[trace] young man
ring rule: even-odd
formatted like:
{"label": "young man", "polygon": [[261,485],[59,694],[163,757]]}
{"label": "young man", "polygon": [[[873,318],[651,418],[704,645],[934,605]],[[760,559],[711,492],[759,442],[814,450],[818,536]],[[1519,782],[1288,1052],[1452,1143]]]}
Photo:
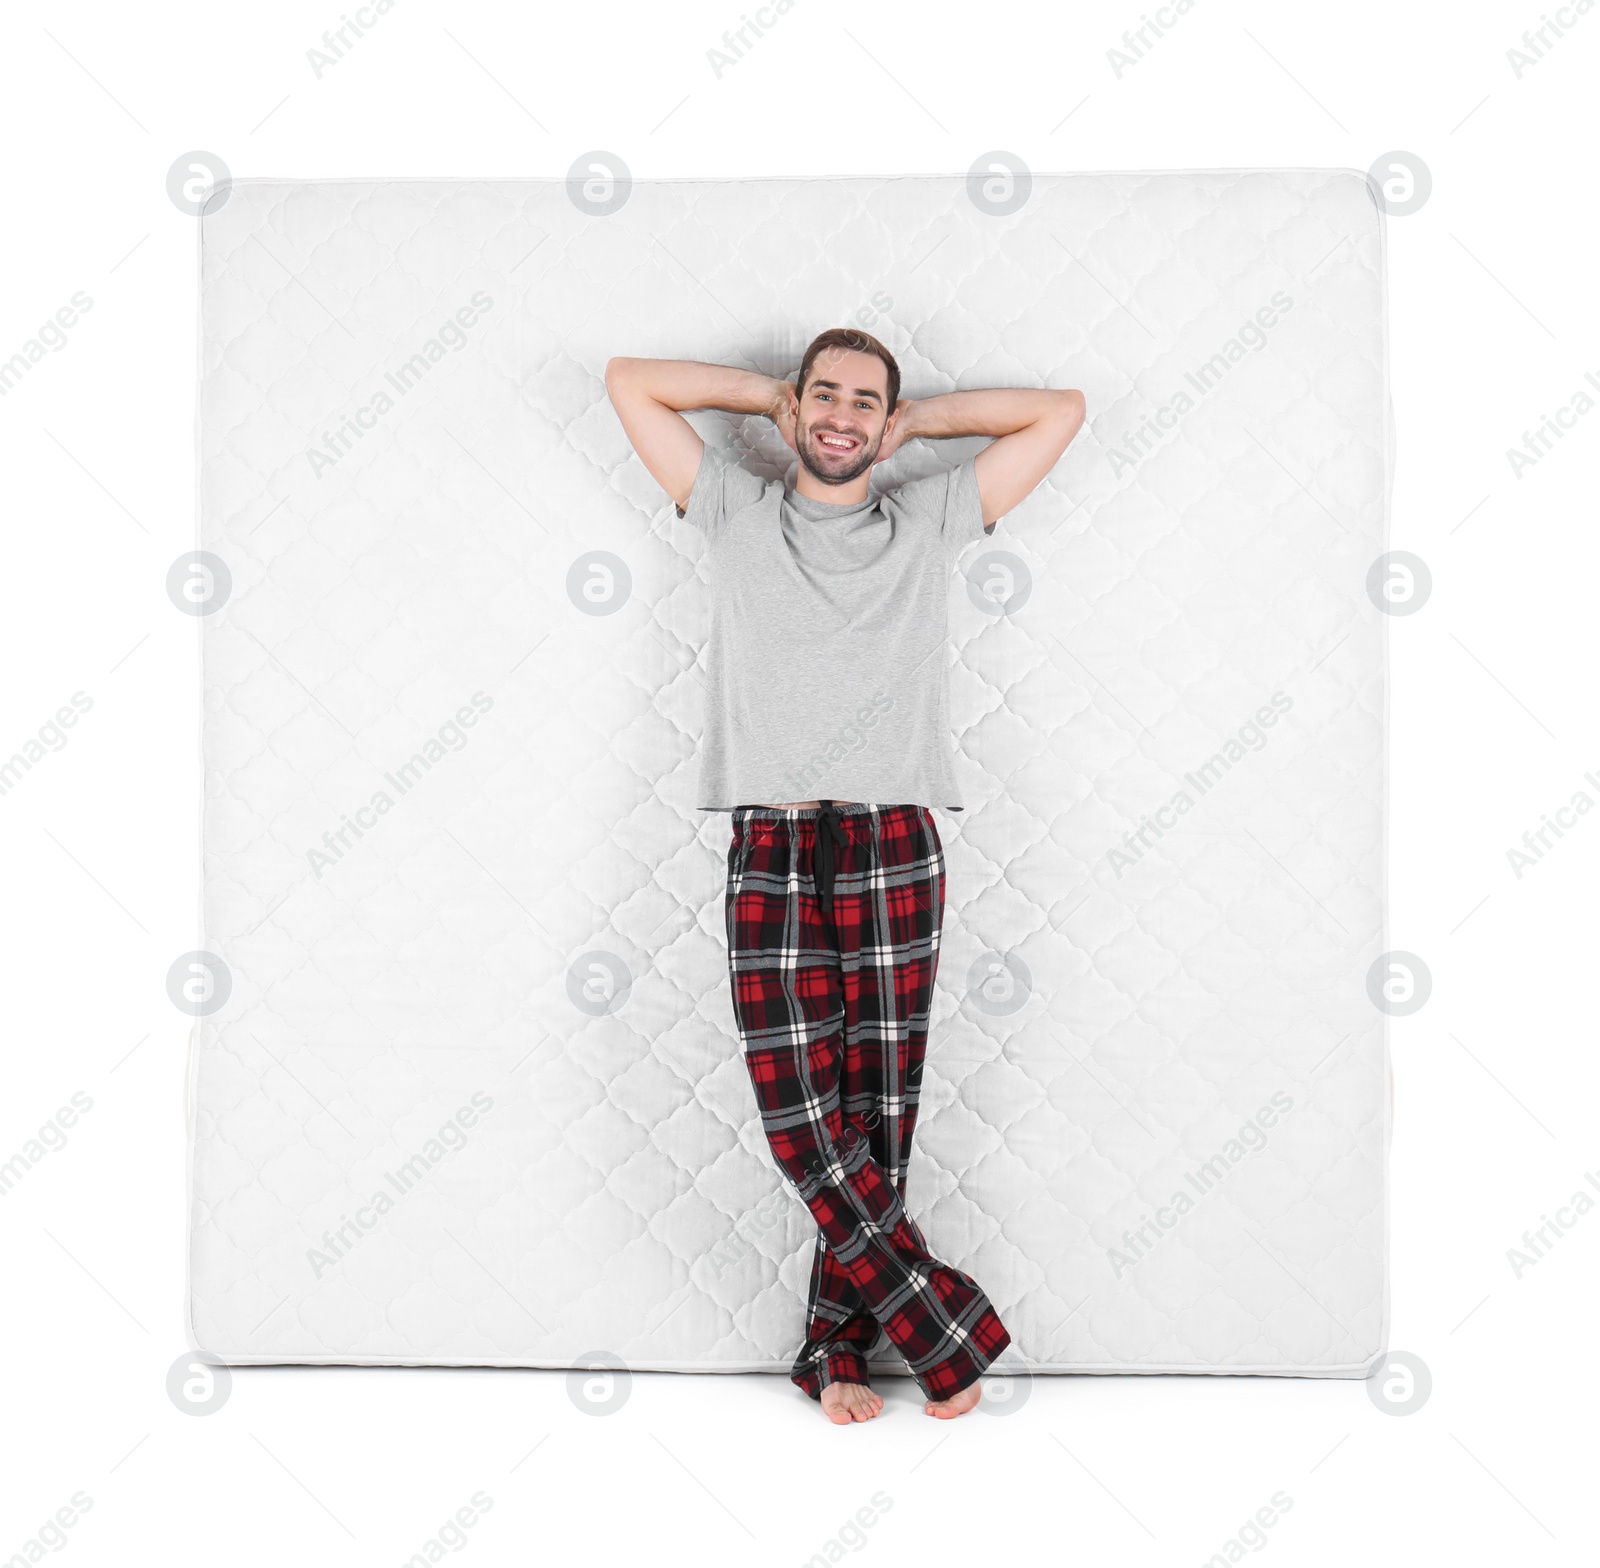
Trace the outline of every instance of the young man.
{"label": "young man", "polygon": [[[981,1374],[1011,1341],[989,1299],[969,1276],[935,1259],[905,1207],[906,1174],[918,1104],[945,898],[943,852],[930,807],[959,810],[946,691],[948,569],[963,546],[985,535],[1047,475],[1082,425],[1086,403],[1078,390],[988,389],[901,400],[897,362],[874,336],[833,328],[807,347],[795,384],[739,369],[689,361],[613,358],[606,385],[626,433],[650,473],[706,537],[713,599],[700,808],[733,812],[725,907],[733,1004],[750,1079],[773,1156],[818,1223],[805,1341],[790,1376],[839,1425],[874,1418],[883,1402],[869,1387],[866,1355],[880,1328],[905,1358],[933,1416],[955,1417],[979,1402]],[[800,460],[792,485],[770,484],[706,446],[682,413],[702,407],[770,417]],[[870,498],[869,471],[910,439],[970,434],[996,438],[960,466]]]}

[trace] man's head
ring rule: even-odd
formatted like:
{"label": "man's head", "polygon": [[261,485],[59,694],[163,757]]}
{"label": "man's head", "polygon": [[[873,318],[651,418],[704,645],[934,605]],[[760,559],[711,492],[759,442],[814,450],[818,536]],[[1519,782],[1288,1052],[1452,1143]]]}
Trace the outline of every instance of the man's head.
{"label": "man's head", "polygon": [[854,328],[833,328],[818,335],[806,349],[796,381],[795,449],[802,464],[820,483],[845,485],[866,471],[875,460],[897,408],[900,379],[899,367],[890,352],[873,335]]}

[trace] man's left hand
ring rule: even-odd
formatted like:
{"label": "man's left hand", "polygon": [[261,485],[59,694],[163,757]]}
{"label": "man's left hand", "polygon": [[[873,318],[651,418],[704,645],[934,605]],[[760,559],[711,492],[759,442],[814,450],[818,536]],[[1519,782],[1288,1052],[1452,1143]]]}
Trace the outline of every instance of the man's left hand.
{"label": "man's left hand", "polygon": [[874,462],[874,466],[888,460],[903,444],[917,436],[914,421],[917,399],[900,398],[897,403],[896,409],[891,418],[893,422],[887,429]]}

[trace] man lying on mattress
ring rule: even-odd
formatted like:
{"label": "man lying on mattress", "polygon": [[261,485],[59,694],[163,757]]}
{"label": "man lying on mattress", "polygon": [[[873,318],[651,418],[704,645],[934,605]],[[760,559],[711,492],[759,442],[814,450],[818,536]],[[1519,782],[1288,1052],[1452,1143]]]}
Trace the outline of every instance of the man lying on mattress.
{"label": "man lying on mattress", "polygon": [[[698,806],[733,813],[725,907],[734,1018],[770,1151],[817,1223],[805,1341],[789,1377],[839,1425],[875,1418],[884,1402],[869,1386],[868,1359],[881,1333],[919,1383],[928,1415],[953,1418],[978,1403],[981,1375],[1012,1342],[991,1300],[970,1276],[936,1258],[906,1207],[906,1179],[919,1100],[945,898],[945,858],[931,809],[963,810],[947,716],[947,607],[949,564],[1040,485],[1083,424],[1086,403],[1079,390],[983,389],[902,400],[898,364],[878,339],[855,329],[830,329],[811,342],[794,383],[739,369],[691,361],[613,358],[605,382],[620,421],[644,465],[706,540],[712,600]],[[708,408],[770,417],[799,461],[791,483],[769,482],[702,442],[683,411]],[[869,495],[869,472],[914,437],[992,436],[991,442],[958,466]]]}

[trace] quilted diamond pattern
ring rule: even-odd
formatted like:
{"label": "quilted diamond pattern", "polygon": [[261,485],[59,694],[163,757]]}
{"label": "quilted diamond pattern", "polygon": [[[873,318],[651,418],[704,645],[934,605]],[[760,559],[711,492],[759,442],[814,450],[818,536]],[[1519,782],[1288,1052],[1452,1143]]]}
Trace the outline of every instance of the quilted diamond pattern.
{"label": "quilted diamond pattern", "polygon": [[[812,1224],[769,1160],[738,1056],[727,987],[721,902],[728,819],[693,809],[708,604],[699,543],[633,456],[603,392],[613,353],[707,358],[791,375],[807,338],[864,310],[900,359],[909,395],[994,383],[1081,386],[1091,422],[1046,484],[955,564],[950,602],[951,707],[966,815],[943,814],[950,902],[910,1202],[936,1250],[983,1281],[1033,1370],[1363,1375],[1387,1343],[1388,1035],[1364,979],[1385,944],[1385,627],[1363,584],[1386,539],[1390,476],[1383,225],[1360,174],[1315,171],[1036,176],[1028,204],[1006,218],[978,211],[959,177],[640,182],[614,215],[580,212],[561,181],[241,182],[201,230],[200,546],[228,562],[233,596],[203,621],[204,943],[232,974],[227,1005],[196,1021],[190,1069],[190,1317],[194,1341],[231,1361],[563,1365],[603,1348],[637,1368],[786,1371],[800,1337]],[[790,455],[764,422],[697,413],[697,427],[769,475]],[[960,459],[976,442],[897,453],[891,480]],[[1275,698],[1288,704],[1223,767],[1210,763]],[[1277,1103],[1260,1143],[1229,1144]],[[985,593],[1027,584],[1007,614]]]}

